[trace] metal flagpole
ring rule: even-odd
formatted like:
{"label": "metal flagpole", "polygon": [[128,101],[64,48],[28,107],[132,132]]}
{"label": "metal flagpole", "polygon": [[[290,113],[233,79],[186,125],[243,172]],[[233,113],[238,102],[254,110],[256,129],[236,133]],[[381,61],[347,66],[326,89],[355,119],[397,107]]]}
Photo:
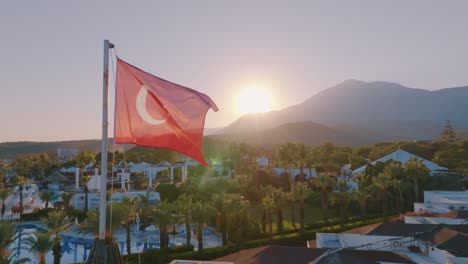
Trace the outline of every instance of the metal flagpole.
{"label": "metal flagpole", "polygon": [[101,153],[101,172],[100,195],[100,208],[99,231],[99,239],[105,240],[106,210],[106,203],[107,181],[107,175],[108,145],[108,91],[109,53],[109,49],[115,46],[107,40],[104,40],[104,56],[103,79],[103,95],[102,130]]}

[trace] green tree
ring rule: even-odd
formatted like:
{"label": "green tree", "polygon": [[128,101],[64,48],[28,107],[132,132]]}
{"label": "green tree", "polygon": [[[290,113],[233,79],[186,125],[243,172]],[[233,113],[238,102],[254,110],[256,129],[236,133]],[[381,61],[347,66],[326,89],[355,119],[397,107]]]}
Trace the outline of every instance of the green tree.
{"label": "green tree", "polygon": [[71,225],[67,216],[64,211],[53,211],[48,213],[47,217],[41,219],[46,225],[48,227],[49,233],[52,237],[53,243],[52,249],[54,258],[54,264],[60,264],[61,254],[62,250],[60,233],[67,231]]}
{"label": "green tree", "polygon": [[194,205],[192,213],[193,222],[196,224],[196,232],[198,243],[198,252],[203,252],[204,247],[203,246],[203,227],[206,223],[215,213],[215,208],[210,204],[206,203],[202,204],[201,202],[196,202]]}
{"label": "green tree", "polygon": [[369,193],[366,188],[361,188],[358,190],[353,192],[352,195],[352,199],[358,202],[358,204],[360,208],[361,213],[361,217],[364,218],[366,214],[366,211],[367,199],[371,197]]}
{"label": "green tree", "polygon": [[20,176],[15,176],[12,180],[13,185],[18,185],[19,187],[20,205],[20,213],[22,216],[24,208],[23,199],[23,192],[24,184],[28,183],[29,181],[26,177]]}
{"label": "green tree", "polygon": [[3,217],[6,209],[6,205],[5,202],[7,198],[11,193],[11,191],[9,189],[5,188],[0,188],[0,200],[2,200],[1,217]]}
{"label": "green tree", "polygon": [[306,183],[303,183],[300,182],[293,184],[290,193],[291,198],[292,197],[293,201],[295,201],[299,202],[300,220],[300,229],[303,230],[304,228],[305,208],[305,201],[312,191],[311,190]]}
{"label": "green tree", "polygon": [[337,191],[335,200],[338,205],[339,205],[340,213],[340,220],[342,226],[346,221],[346,210],[351,200],[351,196],[350,191],[349,193],[350,188],[345,180],[338,180],[336,184]]}
{"label": "green tree", "polygon": [[334,179],[323,173],[319,173],[316,177],[313,178],[311,182],[314,187],[320,192],[321,199],[321,203],[325,225],[328,225],[328,206],[329,202],[330,194],[334,189],[336,184]]}
{"label": "green tree", "polygon": [[287,200],[286,193],[284,193],[282,189],[273,187],[271,186],[270,186],[261,187],[265,197],[270,197],[273,202],[275,211],[276,211],[277,215],[277,224],[278,232],[282,232],[284,230],[283,223],[283,208],[285,204],[286,198]]}
{"label": "green tree", "polygon": [[86,214],[88,211],[88,191],[87,184],[89,180],[89,176],[84,173],[83,171],[86,166],[91,163],[96,163],[95,156],[92,152],[88,151],[83,151],[79,153],[78,153],[76,157],[75,158],[76,165],[80,170],[80,182],[79,184],[84,187],[85,195],[85,206],[84,210]]}
{"label": "green tree", "polygon": [[273,197],[269,196],[266,196],[262,198],[262,205],[263,209],[266,213],[266,221],[268,222],[269,228],[269,234],[272,235],[273,233],[273,220],[272,213],[275,208],[274,200]]}
{"label": "green tree", "polygon": [[53,244],[53,242],[49,233],[48,233],[37,231],[34,236],[27,237],[24,241],[24,243],[28,246],[30,250],[38,255],[39,263],[42,264],[46,264],[46,260],[45,259],[47,254],[51,248]]}
{"label": "green tree", "polygon": [[161,248],[168,247],[169,241],[168,226],[174,222],[175,214],[174,206],[170,203],[166,201],[162,201],[155,206],[152,210],[151,213],[152,218],[152,222],[159,225],[160,233],[160,238]]}
{"label": "green tree", "polygon": [[429,175],[429,170],[425,165],[424,160],[414,157],[410,159],[407,162],[404,167],[404,171],[408,178],[412,180],[413,182],[414,192],[415,202],[419,202],[419,186],[420,182],[426,179]]}
{"label": "green tree", "polygon": [[443,142],[447,143],[448,145],[452,145],[456,144],[457,139],[457,135],[455,130],[452,126],[449,120],[446,120],[445,123],[444,128],[440,135],[440,140]]}
{"label": "green tree", "polygon": [[39,196],[40,199],[44,202],[45,202],[45,208],[47,211],[49,204],[49,203],[53,197],[55,193],[47,191],[42,191]]}
{"label": "green tree", "polygon": [[295,157],[295,164],[300,170],[301,180],[305,181],[304,167],[308,160],[309,154],[309,150],[305,144],[301,143],[296,143],[293,149],[295,152],[294,159]]}
{"label": "green tree", "polygon": [[136,202],[136,199],[134,199],[127,197],[123,197],[122,200],[121,204],[119,205],[120,209],[121,209],[118,215],[114,214],[113,213],[113,217],[119,218],[122,225],[123,225],[126,231],[126,238],[127,254],[130,255],[131,253],[131,224],[134,223],[137,216],[136,208],[134,206]]}
{"label": "green tree", "polygon": [[226,198],[226,193],[222,192],[218,193],[215,193],[212,197],[213,205],[217,212],[217,216],[221,234],[223,246],[228,244],[227,243],[227,218],[226,205],[227,207]]}
{"label": "green tree", "polygon": [[395,184],[394,180],[388,170],[383,172],[378,174],[377,177],[373,177],[372,185],[370,187],[373,191],[373,192],[380,200],[382,204],[382,215],[385,220],[387,216],[388,206],[388,200],[390,195],[391,189]]}
{"label": "green tree", "polygon": [[191,225],[190,227],[191,221],[192,211],[194,210],[195,202],[193,199],[193,197],[185,193],[181,195],[180,195],[174,203],[175,208],[177,213],[180,217],[185,225],[186,235],[186,244],[189,245],[191,244]]}
{"label": "green tree", "polygon": [[69,193],[63,192],[65,193],[61,193],[60,196],[62,198],[64,206],[66,207],[64,208],[70,208],[71,206],[70,204],[72,197],[73,199],[74,193]]}
{"label": "green tree", "polygon": [[286,143],[279,146],[277,155],[280,163],[285,168],[283,169],[288,170],[290,175],[294,176],[296,175],[292,175],[292,169],[297,162],[296,162],[298,154],[296,150],[297,148],[296,144],[295,144],[291,142]]}
{"label": "green tree", "polygon": [[4,221],[0,222],[0,264],[8,264],[12,258],[12,257],[9,256],[8,247],[13,243],[15,234],[16,226],[8,222],[2,222]]}

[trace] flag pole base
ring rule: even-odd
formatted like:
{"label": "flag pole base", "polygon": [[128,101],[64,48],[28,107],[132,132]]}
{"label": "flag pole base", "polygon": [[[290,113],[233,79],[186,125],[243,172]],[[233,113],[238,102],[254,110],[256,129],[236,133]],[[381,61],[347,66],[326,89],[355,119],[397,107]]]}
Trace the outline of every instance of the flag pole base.
{"label": "flag pole base", "polygon": [[96,238],[93,243],[89,256],[86,263],[89,264],[114,264],[112,263],[120,264],[124,264],[122,257],[120,253],[118,244],[116,243],[115,239],[111,238],[101,239]]}

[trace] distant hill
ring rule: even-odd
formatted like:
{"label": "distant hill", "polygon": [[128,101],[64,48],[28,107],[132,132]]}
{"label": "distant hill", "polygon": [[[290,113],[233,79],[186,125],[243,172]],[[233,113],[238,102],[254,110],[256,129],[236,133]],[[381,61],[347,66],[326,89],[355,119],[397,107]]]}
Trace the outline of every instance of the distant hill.
{"label": "distant hill", "polygon": [[57,148],[76,148],[81,151],[86,150],[92,151],[96,153],[100,151],[101,141],[99,140],[73,140],[71,141],[47,142],[31,142],[27,141],[21,142],[8,142],[0,143],[0,158],[14,158],[18,155],[24,154],[39,153],[43,153],[56,154]]}
{"label": "distant hill", "polygon": [[244,115],[217,133],[227,135],[245,133],[257,133],[261,131],[275,128],[286,124],[310,121],[329,127],[346,134],[361,135],[366,141],[373,142],[396,140],[432,139],[438,137],[443,126],[445,120],[449,119],[456,130],[468,130],[468,119],[466,115],[468,111],[468,86],[430,91],[422,89],[409,88],[395,83],[383,82],[366,82],[355,80],[348,80],[340,84],[322,91],[299,104],[277,111],[273,111],[265,113]]}
{"label": "distant hill", "polygon": [[260,145],[271,145],[284,143],[289,141],[296,142],[302,142],[311,145],[319,145],[330,140],[336,144],[347,146],[355,146],[369,143],[369,141],[357,134],[334,128],[308,121],[309,122],[301,122],[284,124],[277,127],[264,130],[239,133],[233,133],[209,136],[214,138],[225,139],[231,141],[245,142]]}

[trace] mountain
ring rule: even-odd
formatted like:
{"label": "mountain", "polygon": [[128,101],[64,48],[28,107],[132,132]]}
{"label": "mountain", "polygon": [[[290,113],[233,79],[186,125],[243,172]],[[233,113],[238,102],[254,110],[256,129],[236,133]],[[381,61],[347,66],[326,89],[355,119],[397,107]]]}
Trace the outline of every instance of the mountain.
{"label": "mountain", "polygon": [[[56,154],[58,148],[76,148],[80,151],[88,150],[95,153],[100,152],[101,144],[101,140],[72,140],[68,141],[46,142],[33,142],[29,141],[17,142],[6,142],[0,143],[0,158],[9,159],[14,159],[17,155],[26,154],[43,153]],[[114,146],[113,144],[109,144],[109,149],[112,150]],[[119,146],[115,148],[119,149],[123,147]],[[111,138],[108,142],[112,142]]]}
{"label": "mountain", "polygon": [[437,137],[442,129],[445,120],[450,120],[453,126],[459,130],[468,129],[468,119],[465,114],[468,110],[468,86],[444,89],[433,91],[410,88],[395,83],[385,82],[366,82],[355,80],[348,80],[320,92],[301,103],[281,110],[264,113],[244,115],[218,133],[223,134],[234,134],[263,131],[291,123],[310,121],[338,130],[345,134],[366,135],[367,141],[377,142],[379,141],[396,140],[431,139]]}

